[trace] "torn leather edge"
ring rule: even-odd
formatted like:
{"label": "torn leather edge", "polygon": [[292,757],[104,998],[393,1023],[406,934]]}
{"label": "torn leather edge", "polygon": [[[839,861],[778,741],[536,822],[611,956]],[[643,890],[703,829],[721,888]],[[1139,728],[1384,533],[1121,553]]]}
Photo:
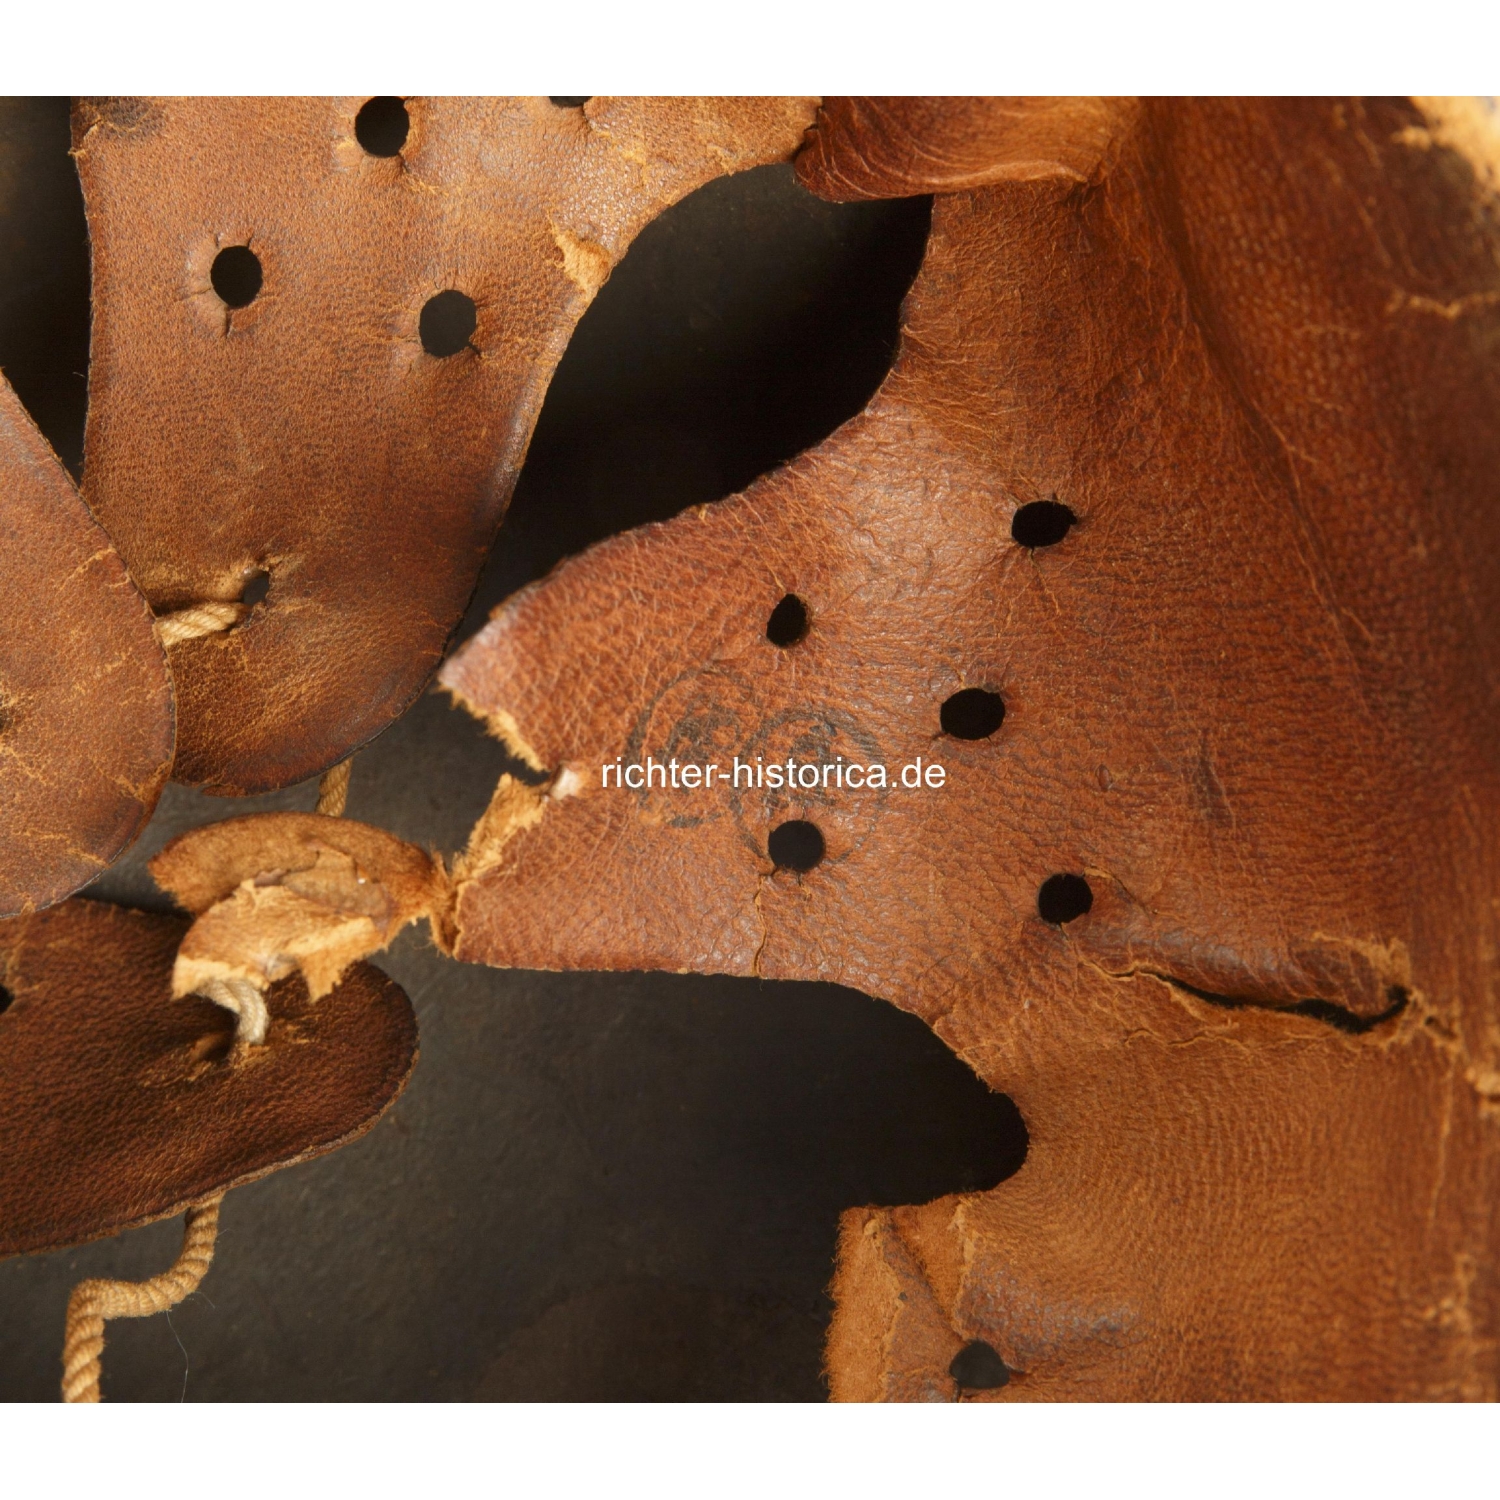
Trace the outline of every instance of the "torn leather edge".
{"label": "torn leather edge", "polygon": [[439,853],[424,851],[380,829],[314,813],[267,813],[210,824],[177,837],[149,862],[156,883],[195,918],[173,961],[172,998],[199,995],[236,1014],[239,1043],[258,1044],[264,1031],[264,994],[275,982],[300,971],[313,1002],[326,995],[355,963],[388,946],[405,927],[426,919],[435,946],[452,957],[458,942],[457,911],[466,887],[500,865],[513,841],[540,822],[551,803],[576,794],[580,785],[577,771],[565,765],[538,786],[506,773],[451,869]]}

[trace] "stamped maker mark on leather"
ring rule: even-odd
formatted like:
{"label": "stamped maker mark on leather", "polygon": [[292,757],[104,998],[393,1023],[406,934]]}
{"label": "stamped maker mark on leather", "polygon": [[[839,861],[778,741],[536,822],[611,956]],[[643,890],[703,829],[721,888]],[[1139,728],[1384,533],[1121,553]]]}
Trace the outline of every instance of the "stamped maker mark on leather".
{"label": "stamped maker mark on leather", "polygon": [[675,828],[691,828],[733,815],[746,846],[763,858],[769,829],[789,819],[811,819],[833,834],[827,855],[831,862],[845,857],[868,837],[891,786],[843,787],[820,775],[816,785],[771,785],[762,768],[758,786],[734,785],[733,767],[784,765],[789,759],[798,766],[883,765],[885,757],[878,739],[853,715],[841,709],[800,704],[766,716],[745,678],[721,668],[709,667],[686,671],[666,685],[640,715],[619,756],[621,766],[667,765],[674,761],[704,770],[696,786],[662,784],[654,776],[650,785],[631,786],[620,780],[619,789],[634,797],[641,819]]}

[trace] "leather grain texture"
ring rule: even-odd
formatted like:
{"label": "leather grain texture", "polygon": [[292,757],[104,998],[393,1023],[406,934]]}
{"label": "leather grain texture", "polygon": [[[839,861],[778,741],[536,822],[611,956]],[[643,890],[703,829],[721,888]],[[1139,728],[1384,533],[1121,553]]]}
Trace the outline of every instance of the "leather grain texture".
{"label": "leather grain texture", "polygon": [[311,1006],[299,978],[271,989],[267,1045],[231,1053],[235,1017],[205,999],[170,999],[171,966],[187,920],[77,900],[0,925],[0,956],[9,1005],[0,1015],[0,1135],[6,1144],[0,1182],[0,1255],[60,1248],[172,1216],[204,1197],[334,1149],[363,1135],[400,1093],[416,1061],[416,1019],[403,992],[376,969],[358,964],[328,997]]}
{"label": "leather grain texture", "polygon": [[[73,125],[93,248],[94,304],[85,494],[158,614],[207,601],[238,601],[255,578],[269,589],[239,626],[172,647],[179,708],[177,779],[228,795],[263,791],[302,781],[337,762],[403,712],[428,680],[460,619],[511,492],[545,389],[576,322],[641,226],[709,178],[792,156],[812,116],[812,100],[592,99],[580,110],[540,99],[407,99],[408,133],[397,156],[370,155],[355,136],[361,99],[294,99],[118,99],[81,102]],[[428,353],[421,320],[429,300],[447,292],[470,298],[474,328],[455,353]],[[213,267],[224,250],[257,258],[260,285],[220,296]]]}
{"label": "leather grain texture", "polygon": [[[441,672],[444,684],[555,779],[528,819],[505,814],[477,832],[455,907],[458,957],[508,966],[683,969],[839,981],[913,1010],[1026,1117],[1027,1164],[994,1191],[847,1216],[828,1369],[837,1398],[957,1397],[946,1364],[968,1340],[988,1341],[1016,1376],[983,1399],[1494,1398],[1500,1377],[1500,1029],[1495,902],[1500,893],[1500,224],[1486,187],[1405,102],[1174,100],[1125,111],[1086,182],[1071,167],[940,196],[892,375],[867,410],[816,449],[732,499],[602,543],[513,598]],[[941,791],[604,790],[605,762],[784,760],[942,763]],[[915,160],[884,166],[893,132],[832,102],[798,170],[834,191],[924,191],[956,180]],[[1003,697],[1004,725],[978,741],[944,733],[941,705],[968,687]],[[773,867],[770,829],[797,817],[821,829],[826,856],[805,874]],[[1011,534],[1019,507],[1050,499],[1077,517],[1055,546],[1023,547]],[[1087,878],[1093,907],[1065,924],[1042,919],[1039,888],[1063,872]],[[786,648],[766,639],[768,616],[787,592],[806,602],[808,633]]]}
{"label": "leather grain texture", "polygon": [[166,660],[153,632],[152,616],[119,556],[4,377],[0,375],[0,553],[5,561],[0,596],[0,918],[57,902],[96,876],[131,842],[149,818],[170,770],[173,752],[173,698]]}

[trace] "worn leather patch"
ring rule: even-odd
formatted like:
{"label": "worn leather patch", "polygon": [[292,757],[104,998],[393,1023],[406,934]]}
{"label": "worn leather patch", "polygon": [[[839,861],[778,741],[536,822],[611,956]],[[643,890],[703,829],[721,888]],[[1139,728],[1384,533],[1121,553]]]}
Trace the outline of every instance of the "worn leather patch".
{"label": "worn leather patch", "polygon": [[85,494],[159,615],[201,603],[259,599],[241,624],[172,647],[179,708],[177,779],[230,795],[298,783],[337,762],[403,712],[429,678],[462,614],[501,518],[549,380],[575,324],[636,233],[660,211],[712,177],[792,156],[813,114],[813,100],[592,99],[582,108],[559,108],[545,99],[406,99],[404,136],[361,142],[360,98],[84,100],[75,113],[75,145],[92,239],[94,290]]}
{"label": "worn leather patch", "polygon": [[247,980],[258,990],[299,970],[312,1000],[321,1000],[356,960],[387,945],[408,923],[427,916],[440,943],[444,938],[449,901],[448,878],[441,862],[387,833],[340,817],[292,813],[268,813],[212,824],[177,837],[150,862],[154,880],[197,919],[179,948],[173,971],[172,994],[213,993],[204,983],[228,979]]}
{"label": "worn leather patch", "polygon": [[170,999],[171,966],[188,921],[77,900],[45,912],[0,924],[0,972],[10,1004],[0,1015],[0,1136],[4,1141],[4,1171],[0,1173],[0,1254],[40,1251],[79,1243],[180,1213],[194,1201],[336,1148],[363,1135],[403,1089],[416,1059],[417,1023],[404,993],[376,969],[357,964],[325,999],[311,1006],[299,977],[273,987],[268,996],[271,1019],[266,1045],[230,1055],[235,1017],[205,999]]}
{"label": "worn leather patch", "polygon": [[[1168,101],[1124,116],[1088,175],[1069,168],[939,197],[894,370],[867,410],[812,452],[733,499],[606,541],[513,598],[442,671],[443,683],[555,780],[531,817],[478,830],[455,907],[458,956],[508,966],[687,969],[842,982],[915,1011],[1023,1113],[1032,1139],[1027,1165],[998,1188],[847,1225],[831,1365],[835,1392],[866,1397],[929,1390],[953,1341],[986,1340],[1017,1376],[992,1399],[1493,1397],[1500,1382],[1500,1069],[1495,898],[1500,889],[1500,535],[1500,231],[1483,182],[1402,103]],[[605,787],[606,764],[783,762],[883,764],[898,783],[879,790]],[[973,738],[945,728],[945,705],[975,690],[1004,703],[1003,723]],[[770,834],[793,819],[817,825],[823,854],[801,871],[772,859]],[[817,161],[877,162],[893,136],[816,143]],[[916,1267],[952,1335],[895,1306]],[[916,161],[872,176],[861,192],[936,180]],[[918,759],[945,768],[941,789],[899,784]],[[802,601],[801,630],[767,629],[786,595]]]}
{"label": "worn leather patch", "polygon": [[5,576],[0,595],[0,917],[54,903],[94,878],[129,844],[149,818],[170,770],[173,751],[173,698],[165,657],[154,635],[151,614],[114,548],[12,390],[0,375],[0,540]]}

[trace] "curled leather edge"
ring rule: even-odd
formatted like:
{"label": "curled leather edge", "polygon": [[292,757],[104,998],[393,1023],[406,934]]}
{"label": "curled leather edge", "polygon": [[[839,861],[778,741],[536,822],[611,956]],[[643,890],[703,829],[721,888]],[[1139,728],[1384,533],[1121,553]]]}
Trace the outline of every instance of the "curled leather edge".
{"label": "curled leather edge", "polygon": [[827,200],[841,202],[955,192],[1007,181],[1033,181],[1054,178],[1083,183],[1093,180],[1140,110],[1135,98],[1076,97],[930,98],[831,97],[824,100],[794,167],[804,187]]}

